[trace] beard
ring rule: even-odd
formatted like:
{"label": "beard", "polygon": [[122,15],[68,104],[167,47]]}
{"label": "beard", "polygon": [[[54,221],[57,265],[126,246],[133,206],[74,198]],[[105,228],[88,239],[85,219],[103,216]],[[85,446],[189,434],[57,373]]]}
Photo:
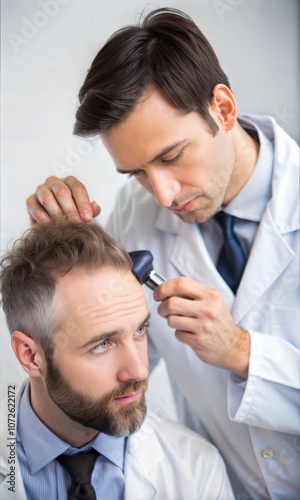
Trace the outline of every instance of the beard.
{"label": "beard", "polygon": [[[117,388],[98,399],[94,399],[75,390],[71,386],[51,360],[47,362],[46,388],[49,396],[62,412],[72,420],[87,428],[91,428],[105,434],[117,437],[127,436],[137,431],[141,426],[145,418],[147,409],[145,394],[148,384],[148,378],[142,381],[124,382]],[[115,398],[121,397],[137,391],[142,390],[140,398],[136,401],[123,405],[113,404]]]}

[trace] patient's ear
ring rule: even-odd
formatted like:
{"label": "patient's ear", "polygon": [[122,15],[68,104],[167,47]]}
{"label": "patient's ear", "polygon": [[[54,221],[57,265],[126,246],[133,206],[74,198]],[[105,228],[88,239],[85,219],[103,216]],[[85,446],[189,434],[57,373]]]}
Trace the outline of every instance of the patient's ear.
{"label": "patient's ear", "polygon": [[43,350],[40,345],[32,338],[20,331],[13,331],[11,338],[11,344],[15,354],[20,364],[30,377],[42,377],[45,370],[45,358]]}

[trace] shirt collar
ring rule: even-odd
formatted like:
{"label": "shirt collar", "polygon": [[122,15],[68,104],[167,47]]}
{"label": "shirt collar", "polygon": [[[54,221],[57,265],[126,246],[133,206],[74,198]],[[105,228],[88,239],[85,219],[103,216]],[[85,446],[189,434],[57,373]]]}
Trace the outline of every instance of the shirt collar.
{"label": "shirt collar", "polygon": [[110,436],[103,433],[99,433],[95,438],[86,445],[80,448],[75,448],[69,445],[64,454],[73,455],[79,453],[84,453],[94,448],[100,454],[109,460],[117,466],[124,472],[124,462],[126,446],[126,439],[118,437]]}
{"label": "shirt collar", "polygon": [[250,120],[243,118],[239,120],[244,129],[251,129],[256,131],[260,145],[259,153],[256,165],[250,178],[242,190],[238,194],[226,207],[226,212],[243,219],[259,222],[266,208],[267,203],[271,196],[271,191],[274,156],[274,150],[273,145],[263,132]]}
{"label": "shirt collar", "polygon": [[124,462],[126,443],[126,438],[115,437],[100,433],[87,445],[79,449],[71,447],[70,445],[58,437],[40,420],[31,407],[29,395],[30,389],[30,384],[28,383],[20,399],[18,425],[18,436],[23,446],[31,473],[34,474],[54,460],[62,453],[72,454],[84,451],[93,448],[124,471]]}

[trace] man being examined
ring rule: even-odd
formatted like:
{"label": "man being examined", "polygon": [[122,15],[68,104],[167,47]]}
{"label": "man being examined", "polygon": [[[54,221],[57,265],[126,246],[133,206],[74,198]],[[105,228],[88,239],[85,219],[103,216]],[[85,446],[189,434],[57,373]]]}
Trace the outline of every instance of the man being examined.
{"label": "man being examined", "polygon": [[8,400],[1,405],[1,439],[0,496],[4,498],[14,490],[14,500],[95,499],[99,500],[184,499],[229,499],[233,496],[223,461],[214,447],[191,431],[146,412],[145,394],[148,376],[147,331],[149,312],[142,288],[131,271],[132,264],[129,255],[96,224],[83,224],[62,220],[44,224],[38,224],[27,232],[2,259],[1,287],[3,307],[11,335],[11,344],[18,361],[29,377],[18,392],[16,404],[17,421],[16,440],[17,459],[15,485],[10,475],[7,421]]}

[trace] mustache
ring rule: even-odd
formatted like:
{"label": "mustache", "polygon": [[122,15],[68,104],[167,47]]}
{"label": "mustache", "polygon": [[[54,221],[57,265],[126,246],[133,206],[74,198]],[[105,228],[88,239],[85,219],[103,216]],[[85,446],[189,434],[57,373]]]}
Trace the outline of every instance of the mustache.
{"label": "mustache", "polygon": [[206,193],[202,190],[198,190],[197,192],[191,193],[190,193],[188,197],[186,195],[184,199],[177,199],[173,200],[170,207],[168,208],[175,208],[175,209],[180,206],[182,206],[188,203],[196,198],[201,197],[207,197]]}
{"label": "mustache", "polygon": [[139,390],[146,390],[148,386],[148,378],[141,381],[128,381],[124,382],[117,388],[111,391],[110,395],[110,399],[112,400],[116,398],[123,397],[127,396]]}

